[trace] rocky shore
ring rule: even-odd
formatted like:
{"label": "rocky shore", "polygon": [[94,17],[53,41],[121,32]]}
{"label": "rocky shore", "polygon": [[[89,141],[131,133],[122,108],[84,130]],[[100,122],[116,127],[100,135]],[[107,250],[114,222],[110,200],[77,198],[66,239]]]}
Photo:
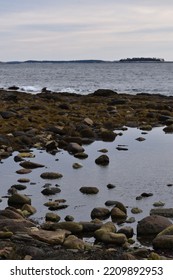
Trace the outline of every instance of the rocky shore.
{"label": "rocky shore", "polygon": [[[65,93],[53,93],[43,89],[41,93],[35,95],[19,92],[14,89],[6,90],[0,89],[0,162],[2,163],[17,150],[19,154],[13,159],[20,164],[21,168],[17,174],[27,174],[36,168],[43,168],[43,164],[32,162],[32,148],[43,149],[49,153],[56,154],[60,148],[76,158],[84,159],[88,156],[83,149],[83,145],[99,140],[110,142],[114,141],[118,134],[113,131],[118,130],[120,134],[129,127],[138,127],[142,132],[150,131],[154,127],[162,126],[165,133],[173,133],[173,98],[159,95],[139,94],[135,95],[119,94],[110,90],[99,90],[87,96]],[[19,193],[24,189],[25,177],[18,184],[10,187],[8,197],[8,207],[0,211],[0,259],[133,259],[172,259],[173,239],[173,227],[171,219],[173,215],[173,208],[167,209],[161,206],[151,211],[149,216],[139,221],[136,230],[138,239],[143,240],[143,244],[148,244],[138,247],[134,247],[134,233],[132,227],[124,225],[119,230],[117,225],[128,220],[126,206],[120,201],[109,201],[106,206],[112,206],[111,210],[107,208],[94,208],[91,213],[91,221],[77,222],[71,216],[67,216],[65,220],[61,222],[56,210],[67,207],[65,201],[61,200],[49,201],[46,205],[50,211],[46,214],[45,221],[41,225],[32,220],[32,216],[37,210],[32,205],[32,200],[27,196]],[[55,180],[61,178],[63,174],[52,172],[39,172],[42,179]],[[99,165],[109,165],[109,157],[102,150],[102,155],[95,159],[95,163]],[[60,188],[46,185],[42,191],[43,195],[51,195],[60,192]],[[95,187],[81,187],[80,192],[87,195],[97,195],[99,190]],[[85,240],[89,236],[95,240],[92,244]],[[80,164],[75,163],[73,168],[81,168]],[[113,184],[108,184],[108,189],[114,188]],[[146,139],[140,136],[139,142]],[[141,209],[132,209],[135,213]],[[122,150],[127,147],[117,147]],[[105,221],[109,216],[110,222]],[[142,193],[147,196],[151,194]]]}

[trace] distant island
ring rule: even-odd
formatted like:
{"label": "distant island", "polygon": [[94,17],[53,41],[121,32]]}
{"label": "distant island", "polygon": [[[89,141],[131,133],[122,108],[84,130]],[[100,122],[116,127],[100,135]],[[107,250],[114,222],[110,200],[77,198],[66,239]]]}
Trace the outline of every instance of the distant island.
{"label": "distant island", "polygon": [[132,58],[120,59],[119,62],[164,62],[164,59],[162,58],[157,58],[143,57],[136,57]]}
{"label": "distant island", "polygon": [[[163,58],[159,58],[141,57],[134,57],[132,58],[128,58],[117,60],[112,61],[95,59],[81,60],[35,60],[17,61],[5,61],[7,62],[0,61],[0,64],[33,64],[40,63],[38,64],[45,63],[51,63],[55,64],[60,63],[97,63],[118,63],[125,62],[129,63],[134,62],[167,62],[169,61],[165,61]],[[169,62],[171,62],[170,60]]]}

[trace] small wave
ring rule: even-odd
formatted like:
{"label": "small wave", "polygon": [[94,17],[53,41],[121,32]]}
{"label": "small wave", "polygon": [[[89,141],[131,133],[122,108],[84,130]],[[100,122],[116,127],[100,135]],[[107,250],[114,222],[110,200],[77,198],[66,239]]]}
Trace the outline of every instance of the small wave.
{"label": "small wave", "polygon": [[24,86],[20,87],[20,90],[25,92],[32,93],[37,93],[41,91],[41,88],[40,87],[30,86]]}

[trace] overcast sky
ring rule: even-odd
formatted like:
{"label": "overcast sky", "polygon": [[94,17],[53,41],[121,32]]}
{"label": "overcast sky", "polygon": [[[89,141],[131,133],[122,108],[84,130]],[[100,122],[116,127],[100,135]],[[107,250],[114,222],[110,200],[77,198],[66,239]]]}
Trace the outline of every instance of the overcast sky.
{"label": "overcast sky", "polygon": [[37,59],[58,60],[89,59],[93,59],[116,60],[121,58],[142,56],[147,57],[160,57],[169,60],[173,60],[173,0],[27,0],[0,0],[0,61]]}

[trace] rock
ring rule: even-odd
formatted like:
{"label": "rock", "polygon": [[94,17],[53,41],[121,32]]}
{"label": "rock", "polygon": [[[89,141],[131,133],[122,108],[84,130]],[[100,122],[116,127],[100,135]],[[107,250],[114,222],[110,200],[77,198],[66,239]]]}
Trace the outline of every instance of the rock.
{"label": "rock", "polygon": [[145,237],[151,236],[155,236],[166,228],[172,224],[167,218],[157,215],[151,215],[153,216],[148,216],[139,221],[137,225],[137,235],[140,236],[147,236]]}
{"label": "rock", "polygon": [[165,133],[173,133],[173,124],[170,125],[165,127],[163,130]]}
{"label": "rock", "polygon": [[28,204],[25,204],[23,205],[21,210],[24,211],[26,211],[30,214],[28,215],[32,215],[36,213],[36,208]]}
{"label": "rock", "polygon": [[133,217],[128,218],[125,222],[128,223],[134,223],[135,222],[135,218]]}
{"label": "rock", "polygon": [[97,90],[93,93],[91,94],[94,96],[100,96],[105,97],[118,95],[116,94],[118,93],[109,89],[99,89]]}
{"label": "rock", "polygon": [[90,126],[94,125],[93,124],[93,120],[87,117],[87,118],[84,119],[84,123]]}
{"label": "rock", "polygon": [[116,187],[115,185],[109,183],[108,185],[107,183],[107,188],[110,189],[112,189]]}
{"label": "rock", "polygon": [[32,172],[32,170],[30,169],[19,169],[21,170],[17,170],[16,173],[19,174],[23,175],[24,174],[28,174]]}
{"label": "rock", "polygon": [[135,207],[131,209],[131,213],[136,214],[142,213],[143,212],[142,209],[138,208],[139,207]]}
{"label": "rock", "polygon": [[101,219],[103,220],[108,218],[110,216],[110,212],[109,209],[101,207],[96,207],[98,208],[94,208],[91,213],[91,218],[94,219],[96,218]]}
{"label": "rock", "polygon": [[64,242],[63,245],[66,249],[81,250],[85,250],[91,248],[91,245],[87,244],[87,243],[77,237],[77,236],[71,235],[67,237]]}
{"label": "rock", "polygon": [[78,169],[83,167],[83,165],[79,163],[75,163],[71,166],[75,169]]}
{"label": "rock", "polygon": [[166,217],[173,217],[173,208],[159,208],[155,209],[151,209],[150,211],[150,215],[158,215]]}
{"label": "rock", "polygon": [[102,140],[106,142],[110,142],[114,141],[117,135],[115,132],[107,130],[103,131],[102,131],[100,136]]}
{"label": "rock", "polygon": [[171,250],[172,252],[173,248],[173,235],[162,235],[160,236],[155,236],[157,237],[153,240],[152,245],[153,243],[153,248],[156,249],[167,250]]}
{"label": "rock", "polygon": [[64,209],[68,207],[68,205],[62,205],[56,204],[58,205],[51,206],[50,205],[48,209],[51,211],[54,211]]}
{"label": "rock", "polygon": [[74,217],[70,215],[68,215],[63,219],[66,221],[74,221]]}
{"label": "rock", "polygon": [[142,124],[139,128],[140,130],[147,131],[151,131],[152,130],[152,126],[147,124],[143,125]]}
{"label": "rock", "polygon": [[146,139],[142,137],[139,137],[135,139],[140,142],[147,140]]}
{"label": "rock", "polygon": [[28,204],[31,205],[31,200],[28,196],[21,194],[16,193],[14,194],[10,197],[9,197],[8,201],[8,205],[13,206],[18,206],[22,207],[24,204]]}
{"label": "rock", "polygon": [[68,222],[63,222],[48,224],[44,224],[41,226],[43,229],[50,230],[54,230],[56,231],[58,229],[66,230],[72,233],[73,234],[77,234],[82,232],[83,231],[83,227],[82,224],[78,223],[73,221],[74,222],[68,221],[70,222],[66,221]]}
{"label": "rock", "polygon": [[168,235],[173,235],[173,225],[171,225],[169,226],[158,234],[157,236]]}
{"label": "rock", "polygon": [[34,155],[30,152],[22,152],[18,154],[17,157],[22,158],[33,158],[36,156]]}
{"label": "rock", "polygon": [[4,112],[0,112],[0,114],[4,120],[5,119],[15,118],[17,114],[11,111],[2,111]]}
{"label": "rock", "polygon": [[19,87],[14,85],[7,88],[10,90],[19,90]]}
{"label": "rock", "polygon": [[17,180],[19,183],[29,183],[30,181],[30,179],[26,178],[21,178]]}
{"label": "rock", "polygon": [[11,219],[5,218],[7,219],[0,219],[0,230],[2,230],[3,231],[5,227],[8,231],[14,232],[12,233],[23,232],[27,232],[29,231],[31,227],[35,227],[35,224],[34,223],[29,221],[30,220],[20,219]]}
{"label": "rock", "polygon": [[44,167],[44,165],[37,163],[28,161],[24,161],[20,163],[20,166],[27,169],[44,168],[42,167]]}
{"label": "rock", "polygon": [[19,184],[15,184],[13,185],[12,185],[10,189],[14,189],[13,188],[20,191],[21,190],[25,190],[27,187],[25,185]]}
{"label": "rock", "polygon": [[104,148],[105,149],[101,149],[97,151],[103,153],[108,153],[108,150]]}
{"label": "rock", "polygon": [[10,239],[12,237],[13,233],[14,232],[6,231],[0,231],[0,239]]}
{"label": "rock", "polygon": [[160,201],[157,202],[153,203],[153,206],[157,207],[161,207],[165,205],[166,204]]}
{"label": "rock", "polygon": [[57,150],[57,146],[58,146],[56,142],[57,141],[52,140],[50,141],[48,141],[45,146],[47,152],[55,150]]}
{"label": "rock", "polygon": [[36,239],[49,244],[54,245],[63,245],[65,238],[71,233],[66,230],[57,229],[56,231],[50,231],[39,229],[41,230],[30,230],[32,231],[28,234],[31,236]]}
{"label": "rock", "polygon": [[114,221],[125,220],[127,218],[127,214],[119,208],[118,207],[114,207],[111,211],[111,219]]}
{"label": "rock", "polygon": [[118,230],[118,233],[122,233],[126,235],[127,238],[132,238],[134,234],[133,228],[131,227],[125,226],[127,227],[123,227]]}
{"label": "rock", "polygon": [[61,218],[60,217],[59,215],[52,213],[46,213],[45,220],[48,221],[55,222],[59,222]]}
{"label": "rock", "polygon": [[125,213],[127,213],[127,210],[123,203],[119,202],[120,201],[109,200],[105,202],[105,205],[108,206],[112,206],[112,205],[118,208],[124,212]]}
{"label": "rock", "polygon": [[100,241],[106,244],[113,244],[121,246],[127,242],[127,239],[125,235],[120,233],[108,232],[101,228],[102,229],[98,229],[95,233],[95,236],[96,240]]}
{"label": "rock", "polygon": [[145,192],[140,195],[143,197],[149,197],[154,195],[151,193],[147,193]]}
{"label": "rock", "polygon": [[82,152],[80,153],[78,153],[74,154],[74,156],[75,158],[84,159],[88,158],[88,155],[86,153]]}
{"label": "rock", "polygon": [[20,219],[20,220],[24,219],[22,213],[15,209],[16,208],[11,207],[7,207],[3,210],[0,210],[0,219],[6,219],[4,218],[13,219]]}
{"label": "rock", "polygon": [[58,179],[62,177],[63,177],[63,175],[59,173],[51,172],[46,172],[44,173],[43,173],[39,176],[43,179],[49,179],[53,180],[54,179]]}
{"label": "rock", "polygon": [[86,138],[90,138],[93,139],[91,138],[95,139],[96,136],[94,132],[91,128],[87,127],[87,128],[82,129],[80,132],[81,137]]}
{"label": "rock", "polygon": [[87,232],[85,233],[90,232],[94,232],[98,229],[100,229],[103,224],[101,222],[97,223],[96,224],[93,220],[92,222],[80,222],[81,225],[82,223],[83,228],[83,232]]}
{"label": "rock", "polygon": [[48,187],[46,188],[40,192],[44,195],[50,196],[48,195],[54,195],[62,191],[57,187]]}
{"label": "rock", "polygon": [[80,145],[78,143],[74,143],[72,142],[68,144],[67,149],[68,152],[74,154],[84,152],[84,148]]}
{"label": "rock", "polygon": [[109,157],[106,155],[102,155],[98,157],[95,161],[96,164],[100,165],[105,166],[109,164]]}
{"label": "rock", "polygon": [[122,151],[127,151],[128,149],[126,146],[122,145],[118,145],[116,148],[117,150]]}
{"label": "rock", "polygon": [[80,188],[80,192],[84,194],[97,194],[99,191],[100,190],[96,187],[84,186]]}

